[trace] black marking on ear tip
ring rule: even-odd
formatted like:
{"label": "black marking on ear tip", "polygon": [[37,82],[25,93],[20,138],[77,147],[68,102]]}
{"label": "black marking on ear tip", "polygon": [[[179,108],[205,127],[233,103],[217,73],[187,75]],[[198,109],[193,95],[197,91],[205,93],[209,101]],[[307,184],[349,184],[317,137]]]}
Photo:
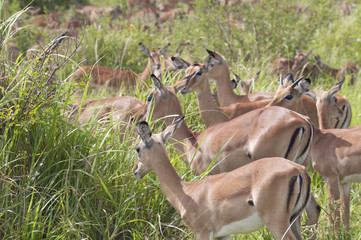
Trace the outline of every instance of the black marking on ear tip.
{"label": "black marking on ear tip", "polygon": [[214,57],[215,55],[215,51],[213,50],[206,49],[206,50],[208,53],[209,54]]}
{"label": "black marking on ear tip", "polygon": [[152,73],[151,76],[152,78],[158,80],[159,81],[158,77]]}
{"label": "black marking on ear tip", "polygon": [[149,126],[149,124],[145,121],[139,121],[141,122],[137,122],[136,125],[138,127],[141,125],[145,125]]}

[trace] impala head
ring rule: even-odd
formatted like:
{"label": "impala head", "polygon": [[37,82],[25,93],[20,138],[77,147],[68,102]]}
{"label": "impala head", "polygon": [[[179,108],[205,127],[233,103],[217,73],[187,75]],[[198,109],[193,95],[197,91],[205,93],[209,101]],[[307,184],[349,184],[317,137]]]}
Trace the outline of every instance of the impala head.
{"label": "impala head", "polygon": [[237,74],[233,73],[234,74],[236,79],[232,80],[232,89],[234,89],[236,88],[239,83],[240,85],[240,89],[243,94],[247,94],[250,92],[251,86],[255,83],[253,82],[257,82],[259,77],[260,72],[258,72],[250,79],[246,80],[242,80]]}
{"label": "impala head", "polygon": [[294,81],[292,73],[288,73],[283,79],[281,75],[280,77],[280,85],[278,89],[275,93],[275,95],[273,99],[268,105],[269,106],[281,106],[287,108],[291,110],[297,110],[298,106],[299,103],[301,98],[304,93],[309,91],[310,87],[311,80],[308,78],[305,79],[302,77]]}
{"label": "impala head", "polygon": [[158,77],[160,77],[163,69],[164,69],[168,66],[162,66],[163,60],[162,62],[161,56],[165,56],[163,55],[167,52],[170,45],[170,44],[165,45],[164,47],[159,49],[156,51],[149,51],[149,50],[143,43],[139,43],[140,50],[148,57],[148,64],[151,68],[152,73]]}
{"label": "impala head", "polygon": [[162,164],[158,161],[162,156],[167,156],[164,145],[173,135],[174,133],[180,126],[184,117],[182,117],[173,124],[167,127],[162,133],[158,134],[152,134],[151,130],[147,122],[144,121],[137,124],[139,137],[143,140],[136,146],[136,151],[138,155],[138,160],[134,166],[132,170],[134,175],[138,178],[142,178],[153,169],[156,164]]}
{"label": "impala head", "polygon": [[200,64],[196,63],[198,64],[194,64],[187,68],[186,72],[187,76],[183,78],[180,82],[184,82],[185,86],[181,91],[182,94],[185,94],[189,92],[196,92],[196,93],[201,91],[207,86],[204,84],[208,83],[205,81],[208,81],[206,77],[206,70],[204,64]]}
{"label": "impala head", "polygon": [[296,53],[296,55],[294,59],[294,63],[291,69],[293,72],[296,71],[302,70],[305,65],[309,63],[308,62],[307,60],[309,56],[312,52],[312,50],[306,53],[304,53],[300,52],[297,48]]}
{"label": "impala head", "polygon": [[332,122],[337,121],[341,118],[343,117],[343,113],[344,111],[339,107],[338,100],[337,96],[335,96],[340,90],[344,81],[343,79],[342,81],[338,82],[327,91],[323,91],[318,93],[316,97],[316,105],[319,112],[327,113],[329,117],[330,121],[330,126],[333,126]]}
{"label": "impala head", "polygon": [[205,68],[210,79],[220,79],[223,73],[224,72],[220,71],[220,67],[226,67],[228,72],[228,65],[226,60],[225,57],[220,54],[220,53],[213,50],[207,50],[208,55],[205,61]]}
{"label": "impala head", "polygon": [[155,87],[155,90],[151,92],[148,96],[146,101],[148,106],[147,114],[151,115],[153,119],[159,119],[165,117],[172,117],[168,119],[172,119],[176,116],[180,117],[179,116],[182,112],[180,103],[178,98],[175,94],[185,87],[185,83],[183,83],[168,87],[162,84],[160,80],[153,74],[151,76]]}

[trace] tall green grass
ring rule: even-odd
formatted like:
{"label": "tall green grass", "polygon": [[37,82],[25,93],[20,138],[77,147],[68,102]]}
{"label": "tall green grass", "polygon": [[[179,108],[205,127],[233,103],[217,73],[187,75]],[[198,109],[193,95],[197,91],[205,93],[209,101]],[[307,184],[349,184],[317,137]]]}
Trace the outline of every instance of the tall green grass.
{"label": "tall green grass", "polygon": [[[59,47],[60,59],[50,54],[42,63],[38,60],[26,61],[21,55],[15,64],[9,64],[5,52],[10,40],[15,42],[23,53],[37,42],[45,46],[61,32],[32,27],[26,13],[20,9],[12,15],[2,14],[0,65],[1,76],[0,89],[0,181],[1,185],[0,216],[0,238],[6,239],[191,239],[192,235],[179,216],[166,200],[155,174],[151,173],[141,181],[132,176],[131,169],[136,160],[136,155],[133,149],[138,140],[129,133],[126,141],[121,142],[117,132],[113,130],[112,123],[102,124],[96,121],[80,126],[67,118],[65,111],[78,90],[78,86],[71,82],[70,76],[79,65],[96,63],[119,69],[129,69],[140,73],[146,65],[146,58],[139,50],[138,43],[142,42],[150,48],[157,48],[171,42],[170,53],[174,52],[181,41],[190,40],[193,44],[184,50],[182,57],[186,59],[191,56],[193,61],[203,61],[207,55],[205,49],[214,49],[225,55],[231,68],[244,79],[261,70],[260,81],[255,85],[256,91],[274,91],[278,86],[277,77],[267,73],[267,65],[273,58],[293,56],[296,48],[306,51],[312,49],[314,54],[319,54],[325,63],[339,68],[345,61],[353,61],[360,65],[361,59],[360,53],[361,4],[356,1],[348,1],[353,10],[352,15],[346,16],[337,13],[342,2],[329,0],[316,1],[312,0],[298,1],[282,0],[243,3],[232,8],[215,5],[213,1],[195,1],[194,10],[182,18],[176,19],[174,25],[165,23],[159,32],[152,26],[148,32],[142,30],[140,22],[130,24],[124,19],[113,21],[106,17],[85,28],[85,32],[75,56],[71,54],[76,47],[75,40],[62,42]],[[351,199],[351,230],[342,229],[337,237],[327,223],[326,186],[320,176],[310,169],[312,180],[312,190],[323,209],[316,239],[361,239],[360,217],[361,213],[360,186],[353,183]],[[188,126],[195,132],[202,131],[205,127],[201,121],[194,95],[179,95]],[[360,124],[360,83],[353,86],[344,85],[341,94],[349,99],[353,108],[352,126]],[[170,158],[177,171],[185,180],[192,181],[194,177],[175,152],[172,146],[168,146]],[[337,81],[331,77],[321,74],[311,81],[315,89],[327,89]],[[267,228],[249,234],[234,236],[233,239],[274,239]],[[96,99],[115,96],[107,91],[97,91],[90,88],[85,98]],[[135,91],[134,96],[144,101],[153,87],[148,81],[143,91]],[[182,76],[182,72],[177,75],[167,75],[161,80],[167,85],[173,84]],[[57,80],[55,84],[46,85],[50,72],[65,61],[56,72]],[[309,4],[309,9],[302,13],[289,8],[292,4]],[[231,14],[233,19],[242,23],[244,27],[238,28],[226,18]],[[153,121],[154,132],[159,132],[163,125]],[[25,27],[15,31],[11,28],[16,22]],[[108,0],[108,4],[118,5],[117,1]],[[121,6],[125,11],[126,6],[123,1]]]}

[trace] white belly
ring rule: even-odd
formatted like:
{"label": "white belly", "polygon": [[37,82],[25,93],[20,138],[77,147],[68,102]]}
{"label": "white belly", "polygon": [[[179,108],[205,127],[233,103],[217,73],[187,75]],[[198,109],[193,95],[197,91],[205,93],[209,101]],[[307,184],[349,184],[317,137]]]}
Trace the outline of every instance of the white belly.
{"label": "white belly", "polygon": [[355,175],[350,175],[345,177],[340,181],[342,184],[345,183],[357,182],[361,182],[361,174],[353,174]]}
{"label": "white belly", "polygon": [[257,213],[256,213],[246,218],[239,221],[233,222],[229,224],[222,227],[220,231],[214,234],[214,238],[215,237],[227,236],[231,234],[246,233],[252,232],[257,230],[264,226],[264,224],[260,217],[259,217]]}

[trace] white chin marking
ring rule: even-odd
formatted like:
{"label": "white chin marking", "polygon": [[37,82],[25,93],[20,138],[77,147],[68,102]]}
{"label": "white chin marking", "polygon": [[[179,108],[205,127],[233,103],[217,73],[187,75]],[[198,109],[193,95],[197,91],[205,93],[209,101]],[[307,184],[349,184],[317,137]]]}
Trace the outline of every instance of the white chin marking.
{"label": "white chin marking", "polygon": [[234,222],[231,223],[222,227],[220,231],[215,234],[214,237],[219,237],[231,235],[231,234],[246,233],[252,232],[257,230],[264,226],[264,224],[260,217],[259,217],[258,213],[255,213],[244,219]]}

